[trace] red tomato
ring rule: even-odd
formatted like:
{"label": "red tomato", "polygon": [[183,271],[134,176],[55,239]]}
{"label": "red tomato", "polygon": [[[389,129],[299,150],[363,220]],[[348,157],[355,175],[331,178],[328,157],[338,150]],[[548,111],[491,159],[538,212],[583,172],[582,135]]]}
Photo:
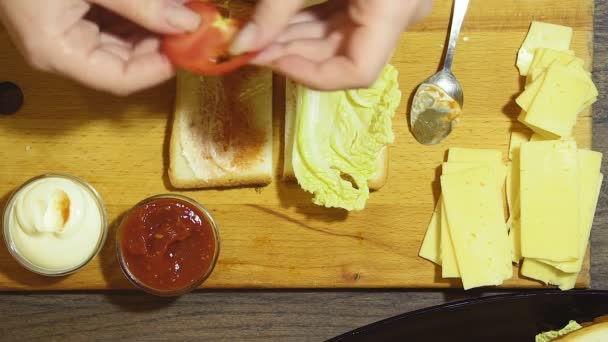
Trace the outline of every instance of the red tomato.
{"label": "red tomato", "polygon": [[201,25],[197,32],[166,36],[163,41],[163,50],[174,65],[194,73],[213,76],[230,72],[244,65],[256,56],[256,53],[248,53],[232,57],[228,51],[231,44],[243,24],[240,20],[232,18],[225,18],[212,3],[205,1],[190,1],[186,6],[201,15]]}

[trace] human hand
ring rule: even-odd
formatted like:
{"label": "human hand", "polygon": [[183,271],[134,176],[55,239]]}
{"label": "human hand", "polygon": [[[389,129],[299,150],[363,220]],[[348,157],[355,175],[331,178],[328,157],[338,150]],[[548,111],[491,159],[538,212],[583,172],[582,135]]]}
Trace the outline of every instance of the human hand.
{"label": "human hand", "polygon": [[160,51],[160,38],[156,34],[176,34],[197,29],[201,18],[183,6],[184,0],[0,0],[0,19],[11,36],[15,44],[30,64],[37,69],[66,76],[90,87],[120,95],[126,95],[161,83],[174,76],[174,67]]}
{"label": "human hand", "polygon": [[299,11],[304,1],[289,0],[285,1],[261,0],[250,24],[246,26],[234,43],[231,53],[235,54],[264,48],[263,52],[257,57],[254,63],[268,66],[298,82],[318,90],[333,90],[364,87],[371,85],[389,59],[403,31],[426,16],[432,7],[432,0],[331,0],[311,8]]}

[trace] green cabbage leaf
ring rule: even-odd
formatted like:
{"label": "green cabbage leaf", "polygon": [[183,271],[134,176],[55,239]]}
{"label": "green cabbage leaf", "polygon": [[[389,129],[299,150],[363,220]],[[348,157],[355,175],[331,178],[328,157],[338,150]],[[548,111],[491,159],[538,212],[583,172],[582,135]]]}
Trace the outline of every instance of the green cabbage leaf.
{"label": "green cabbage leaf", "polygon": [[368,180],[374,176],[378,167],[377,159],[382,149],[394,141],[392,121],[402,96],[398,82],[398,71],[393,65],[386,65],[377,81],[370,88],[341,91],[323,92],[312,90],[297,84],[296,97],[296,119],[293,149],[293,168],[299,184],[306,191],[314,195],[313,202],[318,205],[333,208],[341,208],[349,210],[363,210],[369,197]]}

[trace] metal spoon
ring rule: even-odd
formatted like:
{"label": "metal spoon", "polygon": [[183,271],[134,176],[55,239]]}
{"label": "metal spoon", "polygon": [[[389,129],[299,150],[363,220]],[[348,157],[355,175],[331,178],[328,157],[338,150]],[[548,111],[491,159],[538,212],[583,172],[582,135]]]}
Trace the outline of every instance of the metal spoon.
{"label": "metal spoon", "polygon": [[[428,145],[438,144],[451,133],[454,120],[460,115],[464,101],[463,91],[460,84],[452,73],[451,68],[456,47],[462,26],[469,4],[469,0],[455,0],[449,42],[443,68],[439,72],[422,82],[416,93],[412,107],[410,119],[411,128],[415,138],[421,143]],[[450,100],[454,103],[443,101],[440,107],[434,105],[438,103],[428,103],[429,98],[428,93],[428,89],[444,91],[444,99]]]}

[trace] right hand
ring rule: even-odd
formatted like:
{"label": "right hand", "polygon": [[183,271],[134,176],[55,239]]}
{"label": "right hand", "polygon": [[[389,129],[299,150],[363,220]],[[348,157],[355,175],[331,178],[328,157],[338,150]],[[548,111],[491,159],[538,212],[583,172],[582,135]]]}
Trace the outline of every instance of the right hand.
{"label": "right hand", "polygon": [[373,84],[384,66],[389,60],[403,31],[423,18],[429,13],[432,6],[432,0],[331,0],[311,8],[300,11],[304,0],[260,0],[250,23],[244,27],[232,46],[231,52],[235,54],[261,49],[265,49],[253,63],[268,66],[296,81],[309,87],[321,90],[336,90],[365,87]]}

